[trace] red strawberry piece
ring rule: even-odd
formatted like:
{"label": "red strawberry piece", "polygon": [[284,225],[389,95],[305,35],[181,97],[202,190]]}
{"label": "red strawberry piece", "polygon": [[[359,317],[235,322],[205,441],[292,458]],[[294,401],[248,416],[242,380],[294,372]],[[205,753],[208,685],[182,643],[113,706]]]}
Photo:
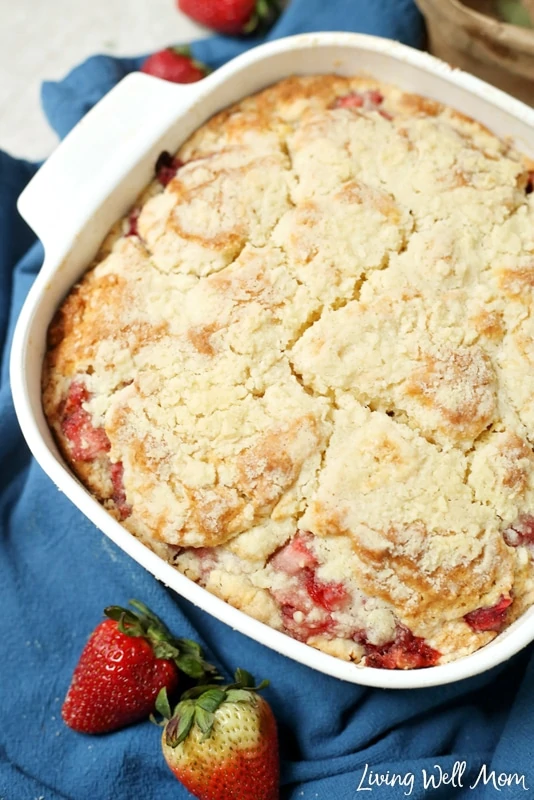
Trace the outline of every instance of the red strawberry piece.
{"label": "red strawberry piece", "polygon": [[495,606],[482,608],[477,609],[465,615],[464,619],[473,630],[478,632],[485,631],[500,631],[504,626],[506,619],[506,614],[508,607],[513,603],[512,598],[501,596],[500,600]]}
{"label": "red strawberry piece", "polygon": [[83,403],[87,401],[90,395],[86,387],[83,383],[74,380],[70,385],[68,393],[65,401],[64,410],[64,415],[67,416],[79,410]]}
{"label": "red strawberry piece", "polygon": [[125,234],[126,237],[133,236],[138,236],[138,220],[140,213],[140,208],[134,208],[130,213],[128,217],[128,228]]}
{"label": "red strawberry piece", "polygon": [[90,413],[83,408],[83,404],[90,399],[90,394],[84,384],[79,381],[72,381],[63,406],[61,427],[63,434],[67,440],[72,457],[76,460],[90,462],[105,456],[110,472],[110,477],[113,489],[111,497],[118,511],[121,521],[131,514],[131,507],[127,502],[123,482],[123,466],[121,462],[110,463],[107,454],[111,448],[111,444],[104,429],[94,426]]}
{"label": "red strawberry piece", "polygon": [[534,186],[534,171],[529,171],[525,188],[525,193],[528,194],[532,193]]}
{"label": "red strawberry piece", "polygon": [[174,638],[163,623],[143,604],[137,601],[130,601],[138,613],[116,606],[107,607],[104,612],[108,618],[99,624],[92,633],[80,657],[62,708],[63,719],[70,728],[81,733],[98,734],[118,729],[148,717],[155,709],[156,696],[164,686],[171,695],[176,693],[180,670],[194,678],[202,678],[214,669],[203,661],[200,646],[188,640]]}
{"label": "red strawberry piece", "polygon": [[384,97],[380,91],[376,90],[367,90],[364,94],[369,104],[373,106],[378,106],[382,104]]}
{"label": "red strawberry piece", "polygon": [[228,35],[248,34],[255,31],[260,27],[264,29],[273,23],[280,12],[281,6],[280,0],[177,0],[177,6],[185,14],[197,22],[221,33]]}
{"label": "red strawberry piece", "polygon": [[300,641],[306,641],[312,636],[324,634],[332,632],[336,624],[330,613],[320,606],[315,605],[308,592],[305,583],[306,571],[302,572],[297,576],[292,576],[286,585],[281,588],[271,590],[272,594],[279,605],[285,630],[292,636]]}
{"label": "red strawberry piece", "polygon": [[367,666],[385,669],[413,669],[434,666],[441,656],[439,652],[428,645],[422,637],[417,637],[405,626],[398,623],[394,641],[381,645],[374,645],[368,642],[364,634],[354,638],[365,646],[366,653],[365,662]]}
{"label": "red strawberry piece", "polygon": [[141,71],[167,81],[182,84],[197,82],[206,76],[210,72],[207,66],[190,57],[188,48],[166,48],[151,55],[142,64]]}
{"label": "red strawberry piece", "polygon": [[335,622],[329,614],[323,614],[318,617],[314,617],[310,616],[310,608],[303,612],[302,607],[297,597],[297,605],[287,604],[282,604],[281,609],[282,621],[285,629],[291,636],[299,641],[306,642],[313,636],[325,635],[333,633],[335,626]]}
{"label": "red strawberry piece", "polygon": [[513,547],[530,545],[534,545],[534,516],[526,514],[520,516],[518,520],[511,526],[502,533],[506,544]]}
{"label": "red strawberry piece", "polygon": [[270,564],[274,569],[287,575],[292,579],[287,587],[272,591],[273,595],[280,605],[284,627],[293,637],[305,642],[312,636],[330,633],[335,629],[336,623],[330,612],[340,610],[348,601],[350,596],[341,583],[322,581],[316,577],[316,568],[319,563],[311,548],[314,534],[304,531],[298,531],[294,537],[272,557]]}
{"label": "red strawberry piece", "polygon": [[338,97],[333,103],[332,108],[361,108],[365,111],[376,111],[386,119],[391,120],[393,116],[380,107],[384,101],[384,97],[380,91],[371,89],[360,92],[351,92],[343,96]]}
{"label": "red strawberry piece", "polygon": [[119,513],[120,519],[123,520],[127,518],[131,513],[131,507],[126,500],[126,495],[123,482],[123,477],[124,471],[122,462],[111,463],[110,472],[113,489],[112,499]]}
{"label": "red strawberry piece", "polygon": [[213,548],[203,547],[197,548],[186,548],[188,551],[193,553],[198,560],[198,568],[200,569],[201,575],[203,580],[207,580],[211,572],[217,564],[217,553]]}
{"label": "red strawberry piece", "polygon": [[298,531],[296,535],[291,539],[289,543],[276,552],[272,558],[270,563],[273,568],[289,575],[297,575],[305,568],[313,568],[319,563],[309,547],[314,535],[303,531]]}
{"label": "red strawberry piece", "polygon": [[83,408],[83,404],[90,399],[90,395],[84,384],[77,381],[72,381],[62,410],[61,429],[63,434],[68,442],[73,459],[81,461],[91,461],[107,453],[111,446],[108,438],[103,428],[94,427],[91,416],[88,411]]}
{"label": "red strawberry piece", "polygon": [[333,108],[359,108],[363,107],[364,103],[364,98],[362,94],[356,92],[352,92],[348,94],[337,98],[333,104]]}
{"label": "red strawberry piece", "polygon": [[317,579],[314,571],[308,570],[305,576],[305,586],[311,600],[317,605],[328,611],[334,611],[339,610],[345,606],[350,596],[341,582],[324,582]]}
{"label": "red strawberry piece", "polygon": [[167,151],[163,151],[158,158],[155,165],[155,172],[157,180],[164,186],[167,186],[170,181],[175,177],[177,172],[183,164],[181,160],[173,156]]}
{"label": "red strawberry piece", "polygon": [[158,698],[158,708],[167,719],[162,736],[162,748],[164,757],[173,774],[199,800],[279,800],[279,766],[276,722],[269,704],[257,693],[266,683],[254,688],[254,679],[243,670],[237,670],[234,683],[224,686],[209,685],[197,687],[185,693],[172,714],[165,692],[161,692]]}

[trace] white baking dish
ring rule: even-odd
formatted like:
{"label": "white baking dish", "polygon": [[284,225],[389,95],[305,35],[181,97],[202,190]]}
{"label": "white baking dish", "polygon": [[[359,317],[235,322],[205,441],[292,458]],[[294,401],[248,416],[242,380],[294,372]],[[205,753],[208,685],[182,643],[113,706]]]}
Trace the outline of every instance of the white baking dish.
{"label": "white baking dish", "polygon": [[20,212],[44,243],[46,259],[22,310],[15,332],[11,361],[11,383],[20,426],[37,461],[54,482],[86,516],[127,553],[167,585],[220,620],[269,647],[312,668],[350,682],[386,688],[411,688],[442,684],[472,676],[504,661],[534,639],[534,607],[491,643],[469,657],[441,666],[405,672],[362,667],[333,658],[270,628],[235,609],[184,577],[130,534],[95,501],[64,465],[48,428],[41,406],[40,380],[47,328],[57,306],[86,268],[111,224],[126,212],[140,190],[150,181],[157,156],[163,149],[173,151],[212,114],[227,105],[288,75],[333,72],[352,74],[364,71],[409,90],[440,100],[481,121],[499,135],[512,137],[519,148],[534,157],[534,110],[498,90],[425,54],[388,40],[356,34],[327,33],[298,36],[273,42],[244,54],[199,83],[185,86],[167,83],[139,73],[128,76],[89,113],[56,150],[19,198]]}

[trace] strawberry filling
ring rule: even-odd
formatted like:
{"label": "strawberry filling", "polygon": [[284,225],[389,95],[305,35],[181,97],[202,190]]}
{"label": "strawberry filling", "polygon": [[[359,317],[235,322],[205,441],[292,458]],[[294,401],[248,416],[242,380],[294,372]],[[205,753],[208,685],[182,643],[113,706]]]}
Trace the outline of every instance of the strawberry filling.
{"label": "strawberry filling", "polygon": [[[284,627],[293,637],[305,642],[312,636],[322,635],[347,637],[353,635],[338,623],[332,613],[345,609],[352,597],[341,582],[321,580],[316,574],[320,564],[311,549],[313,534],[299,530],[292,540],[272,557],[270,564],[275,570],[283,572],[292,580],[282,589],[271,590],[273,595],[280,605]],[[398,623],[394,640],[379,646],[369,643],[364,632],[357,632],[353,639],[365,646],[366,665],[386,669],[413,669],[434,666],[442,655],[427,644],[423,638],[414,636],[405,626]]]}
{"label": "strawberry filling", "polygon": [[311,542],[314,536],[308,532],[298,531],[288,544],[281,548],[272,558],[270,563],[273,568],[292,576],[297,575],[305,568],[313,569],[317,566],[318,562],[316,558],[309,548]]}
{"label": "strawberry filling", "polygon": [[337,98],[333,104],[333,108],[358,108],[363,107],[364,103],[364,98],[362,94],[355,92],[353,92],[346,95]]}
{"label": "strawberry filling", "polygon": [[367,90],[364,94],[365,99],[368,104],[374,106],[378,106],[382,104],[384,100],[382,93],[377,90]]}
{"label": "strawberry filling", "polygon": [[320,580],[315,573],[319,563],[309,546],[314,536],[308,532],[298,531],[291,541],[277,552],[270,561],[271,565],[276,571],[285,573],[291,579],[288,586],[272,591],[273,595],[280,604],[284,627],[296,638],[305,642],[310,636],[335,632],[336,622],[332,617],[331,612],[338,611],[348,604],[350,596],[341,582]]}
{"label": "strawberry filling", "polygon": [[111,446],[108,438],[103,428],[94,428],[90,414],[83,407],[83,403],[89,401],[89,394],[85,386],[81,383],[74,381],[71,385],[64,405],[61,426],[62,431],[69,444],[73,459],[81,461],[92,461],[108,452]]}
{"label": "strawberry filling", "polygon": [[156,178],[163,186],[167,186],[174,177],[175,177],[178,170],[184,164],[180,160],[174,157],[167,151],[163,151],[157,159],[155,167]]}
{"label": "strawberry filling", "polygon": [[417,637],[404,625],[398,624],[394,640],[383,645],[374,645],[368,642],[364,634],[360,634],[354,638],[365,647],[366,654],[365,661],[367,666],[384,669],[416,669],[434,666],[438,661],[441,655],[438,651],[429,646],[422,637]]}
{"label": "strawberry filling", "polygon": [[385,118],[391,120],[392,116],[386,111],[380,107],[385,99],[382,93],[377,90],[367,90],[362,92],[351,92],[343,96],[338,97],[333,103],[332,108],[336,109],[341,108],[361,108],[366,111],[377,111]]}
{"label": "strawberry filling", "polygon": [[112,499],[119,513],[120,519],[123,520],[127,518],[131,513],[131,507],[126,500],[126,495],[123,482],[123,475],[124,471],[122,462],[117,462],[110,465],[110,472],[113,489]]}
{"label": "strawberry filling", "polygon": [[291,580],[290,585],[282,589],[273,589],[272,594],[279,603],[284,627],[292,636],[300,641],[306,642],[312,636],[328,634],[334,634],[336,623],[327,609],[320,607],[314,603],[307,590],[304,576]]}
{"label": "strawberry filling", "polygon": [[532,193],[532,192],[534,188],[534,171],[529,171],[526,185],[525,189],[525,193],[528,194]]}
{"label": "strawberry filling", "polygon": [[138,229],[138,220],[140,213],[140,208],[134,208],[130,213],[128,219],[128,228],[125,234],[126,237],[133,236],[139,236]]}
{"label": "strawberry filling", "polygon": [[347,603],[349,599],[349,595],[342,583],[334,582],[323,582],[318,580],[313,570],[307,569],[304,576],[304,583],[307,593],[314,604],[328,611],[334,611],[342,609]]}
{"label": "strawberry filling", "polygon": [[515,523],[503,532],[503,537],[507,545],[514,547],[521,546],[534,545],[534,516],[525,514],[520,516]]}
{"label": "strawberry filling", "polygon": [[476,632],[489,631],[499,632],[503,627],[505,623],[507,610],[512,603],[512,598],[502,596],[499,601],[495,606],[477,609],[465,615],[464,619],[471,628]]}
{"label": "strawberry filling", "polygon": [[73,459],[79,461],[90,462],[100,458],[105,457],[109,464],[111,482],[113,487],[111,497],[119,513],[120,519],[123,520],[131,514],[131,506],[127,503],[123,480],[123,467],[122,462],[110,463],[107,457],[111,444],[104,429],[94,427],[91,416],[83,407],[83,403],[87,402],[90,398],[90,394],[84,384],[74,380],[70,386],[63,408],[61,427],[62,432],[68,442]]}
{"label": "strawberry filling", "polygon": [[212,548],[201,547],[194,550],[195,554],[198,558],[201,572],[204,579],[207,580],[212,569],[214,569],[217,563],[217,558]]}
{"label": "strawberry filling", "polygon": [[307,616],[305,612],[291,604],[281,605],[282,620],[285,629],[296,639],[303,642],[307,642],[312,636],[324,635],[333,633],[335,627],[335,623],[331,617],[324,615],[317,619],[312,619]]}

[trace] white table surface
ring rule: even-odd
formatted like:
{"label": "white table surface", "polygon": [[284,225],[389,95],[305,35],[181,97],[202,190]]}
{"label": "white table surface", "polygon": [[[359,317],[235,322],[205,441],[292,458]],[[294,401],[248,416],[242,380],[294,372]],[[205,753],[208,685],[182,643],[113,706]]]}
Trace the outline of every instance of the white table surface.
{"label": "white table surface", "polygon": [[0,0],[0,147],[15,156],[31,159],[41,159],[51,152],[58,139],[48,125],[40,105],[40,86],[43,80],[62,78],[71,68],[92,54],[135,55],[209,35],[208,31],[198,26],[177,11],[173,0]]}

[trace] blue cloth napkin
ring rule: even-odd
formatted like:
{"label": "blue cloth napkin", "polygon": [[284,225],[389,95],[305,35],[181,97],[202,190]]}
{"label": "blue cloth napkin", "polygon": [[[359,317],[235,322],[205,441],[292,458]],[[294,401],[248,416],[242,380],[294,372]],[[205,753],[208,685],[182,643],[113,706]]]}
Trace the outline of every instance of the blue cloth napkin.
{"label": "blue cloth napkin", "polygon": [[[506,665],[474,679],[441,688],[400,692],[373,690],[343,683],[291,662],[224,626],[159,584],[96,529],[56,489],[31,458],[17,426],[8,383],[8,355],[13,326],[25,296],[42,262],[42,249],[15,211],[15,200],[37,167],[0,153],[0,607],[1,611],[0,698],[0,800],[150,800],[191,796],[170,774],[161,757],[158,729],[147,722],[104,737],[76,735],[62,723],[60,709],[77,657],[106,604],[126,604],[131,596],[143,600],[178,634],[202,641],[211,659],[229,675],[238,665],[272,681],[266,695],[278,717],[282,763],[282,797],[286,800],[316,800],[368,798],[519,798],[534,790],[533,738],[534,702],[534,664],[531,647]],[[395,38],[416,46],[423,45],[423,24],[411,0],[294,0],[268,38],[321,29],[361,31]],[[43,85],[43,102],[48,119],[62,137],[122,76],[139,65],[139,60],[95,56],[76,69],[63,82]],[[194,44],[194,55],[216,67],[255,42],[217,37]],[[497,784],[499,774],[518,774],[510,788]],[[449,783],[439,778],[440,770],[456,775]]]}

